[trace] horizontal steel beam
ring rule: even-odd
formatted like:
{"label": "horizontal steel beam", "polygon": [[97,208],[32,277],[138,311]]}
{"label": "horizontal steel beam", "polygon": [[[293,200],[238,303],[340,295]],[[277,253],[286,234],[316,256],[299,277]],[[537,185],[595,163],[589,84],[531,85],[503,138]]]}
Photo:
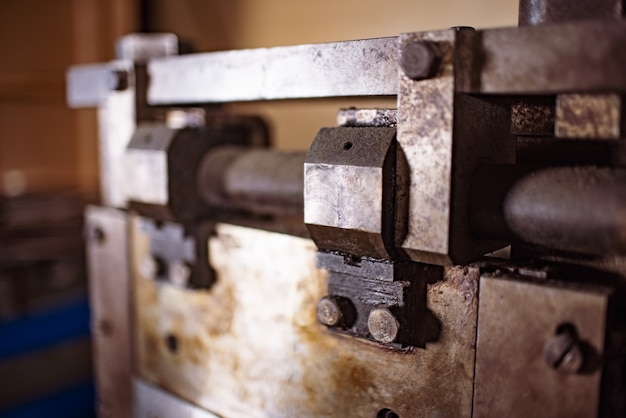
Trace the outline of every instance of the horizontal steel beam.
{"label": "horizontal steel beam", "polygon": [[395,95],[398,90],[398,42],[396,37],[343,42],[209,53],[154,59],[149,62],[150,86],[148,92],[148,104],[197,103],[327,97]]}
{"label": "horizontal steel beam", "polygon": [[[398,64],[399,46],[397,37],[331,43],[230,51],[155,58],[148,62],[150,81],[147,93],[148,103],[154,105],[329,97],[397,95],[399,83]],[[457,60],[457,91],[466,93],[527,95],[538,94],[626,92],[626,21],[600,20],[561,24],[486,30],[477,32],[470,52],[471,60]],[[115,85],[116,68],[109,63],[105,64],[72,67],[68,73],[68,101],[72,107],[96,106]]]}
{"label": "horizontal steel beam", "polygon": [[473,47],[476,55],[474,68],[463,68],[459,70],[471,72],[467,79],[473,79],[469,86],[462,86],[460,90],[469,93],[496,94],[552,94],[576,92],[583,93],[610,92],[626,92],[626,21],[599,20],[553,25],[544,25],[533,27],[509,28],[482,31],[477,38],[479,43]]}

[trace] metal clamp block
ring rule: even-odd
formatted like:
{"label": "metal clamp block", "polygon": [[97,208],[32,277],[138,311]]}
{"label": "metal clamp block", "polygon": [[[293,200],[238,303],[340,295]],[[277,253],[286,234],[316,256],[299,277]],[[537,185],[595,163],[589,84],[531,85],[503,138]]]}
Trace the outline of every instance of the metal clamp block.
{"label": "metal clamp block", "polygon": [[314,241],[320,249],[338,251],[359,256],[367,256],[377,258],[389,258],[393,247],[395,200],[395,167],[396,153],[394,128],[323,128],[318,134],[306,157],[304,172],[304,220]]}
{"label": "metal clamp block", "polygon": [[197,220],[206,215],[209,208],[199,194],[197,180],[199,167],[203,157],[214,147],[223,144],[246,145],[254,141],[254,126],[236,123],[231,126],[209,127],[194,129],[172,129],[160,124],[148,123],[139,125],[126,150],[125,161],[127,195],[132,207],[145,215],[163,220],[190,221]]}

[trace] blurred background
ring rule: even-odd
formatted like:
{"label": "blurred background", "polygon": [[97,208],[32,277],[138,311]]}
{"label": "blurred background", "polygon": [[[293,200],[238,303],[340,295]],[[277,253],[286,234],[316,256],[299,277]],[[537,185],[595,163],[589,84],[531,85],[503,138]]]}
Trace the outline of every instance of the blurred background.
{"label": "blurred background", "polygon": [[[113,60],[116,39],[130,32],[172,32],[193,45],[196,52],[324,42],[390,36],[406,32],[464,26],[480,28],[517,25],[518,0],[344,0],[291,1],[278,0],[0,0],[0,212],[0,417],[93,417],[88,310],[82,246],[82,211],[84,204],[98,202],[97,120],[95,110],[68,110],[65,99],[65,72],[71,65]],[[336,111],[342,107],[396,107],[394,98],[374,98],[229,104],[234,112],[262,115],[270,123],[274,145],[284,149],[307,149],[320,127],[336,125]]]}

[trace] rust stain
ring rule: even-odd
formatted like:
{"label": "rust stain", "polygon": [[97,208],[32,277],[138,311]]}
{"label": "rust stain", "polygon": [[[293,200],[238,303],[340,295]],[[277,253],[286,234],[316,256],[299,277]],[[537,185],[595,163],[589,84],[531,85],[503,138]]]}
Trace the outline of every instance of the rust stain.
{"label": "rust stain", "polygon": [[[473,355],[467,356],[473,316],[457,313],[471,308],[471,273],[449,276],[435,291],[429,290],[429,298],[447,302],[432,309],[443,322],[446,331],[437,343],[412,352],[400,352],[387,349],[380,345],[337,334],[316,323],[315,307],[317,300],[326,293],[326,273],[315,268],[315,248],[309,240],[238,227],[231,227],[216,238],[212,250],[221,257],[212,259],[219,278],[211,291],[190,291],[159,285],[149,281],[136,281],[139,362],[141,376],[190,401],[219,414],[232,417],[263,416],[374,416],[383,408],[390,408],[401,416],[445,416],[462,417],[470,410]],[[172,352],[165,340],[169,334],[175,336],[178,342],[176,352]]]}

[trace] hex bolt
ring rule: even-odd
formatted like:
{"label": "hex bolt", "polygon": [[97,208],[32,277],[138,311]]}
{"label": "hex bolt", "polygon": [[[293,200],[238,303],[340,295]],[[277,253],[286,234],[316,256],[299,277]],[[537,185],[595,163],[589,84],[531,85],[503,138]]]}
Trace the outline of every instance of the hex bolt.
{"label": "hex bolt", "polygon": [[380,343],[388,344],[393,342],[396,340],[400,327],[399,323],[393,314],[387,308],[378,308],[371,311],[368,318],[368,329],[373,338]]}
{"label": "hex bolt", "polygon": [[403,45],[399,64],[405,75],[412,80],[421,80],[433,77],[438,71],[441,58],[437,49],[433,42],[425,41],[409,42]]}
{"label": "hex bolt", "polygon": [[547,341],[543,348],[544,359],[549,366],[561,373],[566,374],[573,374],[579,372],[582,367],[584,360],[584,356],[573,325],[566,327],[558,327],[564,329],[557,330],[557,334]]}
{"label": "hex bolt", "polygon": [[356,311],[351,301],[346,298],[338,296],[325,296],[318,301],[316,312],[318,321],[322,324],[331,327],[350,327],[353,325],[356,318]]}
{"label": "hex bolt", "polygon": [[123,91],[127,89],[129,84],[128,79],[129,81],[129,76],[127,71],[119,69],[115,69],[110,72],[108,82],[108,86],[110,90],[117,91]]}

